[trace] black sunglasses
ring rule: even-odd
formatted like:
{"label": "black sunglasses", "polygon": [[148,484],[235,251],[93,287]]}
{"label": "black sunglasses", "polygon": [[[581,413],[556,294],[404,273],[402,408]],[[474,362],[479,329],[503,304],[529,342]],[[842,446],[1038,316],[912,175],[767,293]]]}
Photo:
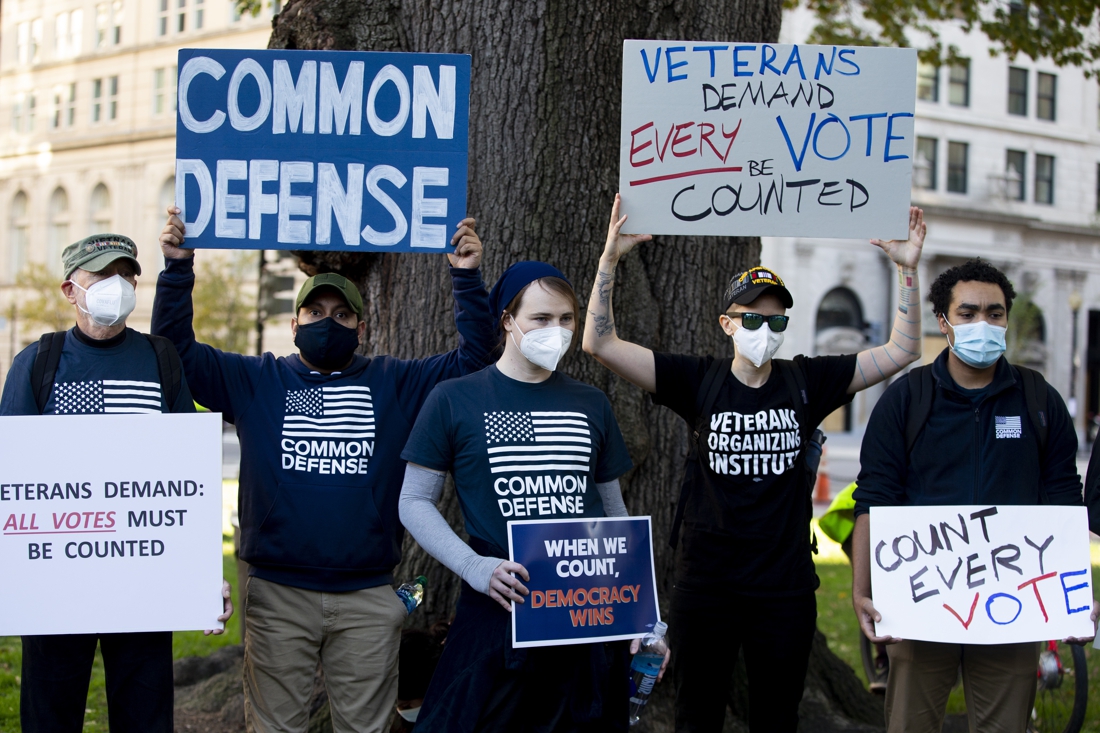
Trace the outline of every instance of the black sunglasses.
{"label": "black sunglasses", "polygon": [[766,320],[771,331],[777,333],[785,331],[790,317],[783,315],[776,315],[766,316],[755,313],[747,312],[745,313],[726,313],[727,317],[732,318],[740,318],[742,322],[742,327],[751,331],[759,329]]}

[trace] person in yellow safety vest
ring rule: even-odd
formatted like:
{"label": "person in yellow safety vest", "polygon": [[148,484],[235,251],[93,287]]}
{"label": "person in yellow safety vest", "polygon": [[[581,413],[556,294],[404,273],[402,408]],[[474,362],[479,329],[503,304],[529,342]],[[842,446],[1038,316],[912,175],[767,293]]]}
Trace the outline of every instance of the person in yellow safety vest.
{"label": "person in yellow safety vest", "polygon": [[[851,563],[852,557],[852,536],[855,525],[854,513],[855,503],[853,496],[857,483],[852,482],[837,494],[824,514],[818,519],[818,527],[822,533],[839,544]],[[884,644],[875,644],[875,676],[869,682],[870,690],[878,694],[885,694],[886,685],[889,668],[889,661]]]}

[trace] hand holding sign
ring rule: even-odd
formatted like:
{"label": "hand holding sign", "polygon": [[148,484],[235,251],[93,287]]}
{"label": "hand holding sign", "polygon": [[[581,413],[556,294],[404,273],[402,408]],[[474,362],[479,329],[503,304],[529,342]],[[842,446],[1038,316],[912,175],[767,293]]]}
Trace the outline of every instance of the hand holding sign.
{"label": "hand holding sign", "polygon": [[479,267],[481,261],[483,250],[482,244],[475,231],[476,221],[472,218],[465,218],[458,224],[456,233],[452,237],[450,242],[452,247],[455,247],[455,253],[447,255],[452,267],[465,269],[475,269]]}
{"label": "hand holding sign", "polygon": [[183,247],[186,228],[180,216],[181,210],[175,206],[167,207],[168,220],[159,238],[162,252],[167,259],[185,259],[194,257],[194,250]]}
{"label": "hand holding sign", "polygon": [[871,244],[876,245],[886,253],[894,263],[903,267],[915,269],[920,259],[927,227],[923,219],[923,210],[912,205],[909,209],[909,235],[907,240],[888,240],[872,239]]}
{"label": "hand holding sign", "polygon": [[616,193],[611,214],[607,239],[601,260],[613,268],[618,261],[638,244],[653,239],[651,234],[622,234],[621,229],[627,220],[627,216],[620,216],[621,195]]}

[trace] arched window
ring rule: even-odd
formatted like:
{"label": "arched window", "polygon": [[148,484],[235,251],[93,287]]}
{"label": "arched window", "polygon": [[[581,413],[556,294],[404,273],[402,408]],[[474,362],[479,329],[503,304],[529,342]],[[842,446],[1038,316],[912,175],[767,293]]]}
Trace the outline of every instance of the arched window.
{"label": "arched window", "polygon": [[14,281],[26,264],[27,251],[29,246],[29,211],[28,198],[24,191],[19,191],[13,198],[10,215],[10,246],[8,254],[9,271],[8,276],[9,281]]}
{"label": "arched window", "polygon": [[93,190],[91,195],[90,206],[89,234],[96,234],[112,232],[111,200],[109,190],[105,184],[99,183]]}
{"label": "arched window", "polygon": [[61,268],[60,256],[63,250],[70,242],[70,223],[69,198],[64,188],[58,187],[53,191],[49,203],[49,222],[47,236],[46,264],[52,272],[59,272]]}
{"label": "arched window", "polygon": [[837,287],[826,294],[819,305],[816,322],[816,330],[820,332],[829,328],[844,327],[862,330],[864,326],[862,308],[859,299],[851,290],[845,287]]}

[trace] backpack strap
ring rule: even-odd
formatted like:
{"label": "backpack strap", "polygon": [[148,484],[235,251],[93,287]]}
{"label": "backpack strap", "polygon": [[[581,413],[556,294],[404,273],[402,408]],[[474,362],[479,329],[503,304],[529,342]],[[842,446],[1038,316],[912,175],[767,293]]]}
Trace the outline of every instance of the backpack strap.
{"label": "backpack strap", "polygon": [[772,362],[774,367],[778,368],[787,386],[789,394],[794,405],[803,444],[805,444],[807,437],[806,411],[808,404],[808,395],[804,373],[793,360],[775,359]]}
{"label": "backpack strap", "polygon": [[1023,390],[1029,416],[1036,431],[1037,435],[1041,459],[1045,457],[1049,434],[1049,422],[1047,406],[1047,384],[1043,376],[1038,372],[1029,368],[1016,365],[1013,365],[1020,375]]}
{"label": "backpack strap", "polygon": [[172,411],[180,392],[182,384],[182,364],[176,349],[170,340],[164,337],[152,335],[146,335],[154,350],[156,357],[162,393],[168,413]]}
{"label": "backpack strap", "polygon": [[932,374],[932,364],[911,369],[907,376],[910,393],[910,400],[906,425],[906,456],[911,454],[917,438],[931,413],[935,390],[935,386]]}
{"label": "backpack strap", "polygon": [[53,388],[54,381],[66,338],[66,331],[44,333],[40,338],[38,349],[32,369],[31,382],[39,415],[44,412]]}
{"label": "backpack strap", "polygon": [[[699,461],[699,440],[706,426],[706,422],[713,408],[723,383],[725,374],[729,373],[732,365],[732,358],[713,360],[708,368],[696,396],[696,419],[692,432],[685,467],[685,471],[670,533],[670,545],[674,550],[678,543],[680,529],[685,514],[690,482],[688,479],[691,463]],[[700,465],[701,472],[706,481],[705,473]]]}

